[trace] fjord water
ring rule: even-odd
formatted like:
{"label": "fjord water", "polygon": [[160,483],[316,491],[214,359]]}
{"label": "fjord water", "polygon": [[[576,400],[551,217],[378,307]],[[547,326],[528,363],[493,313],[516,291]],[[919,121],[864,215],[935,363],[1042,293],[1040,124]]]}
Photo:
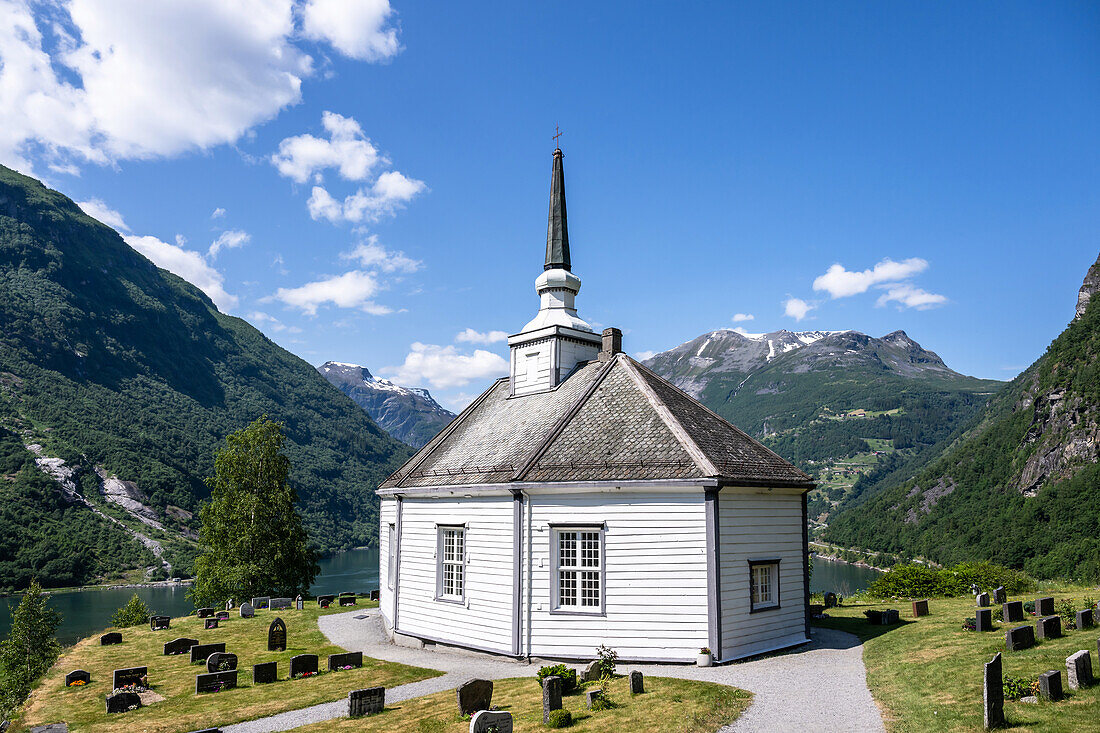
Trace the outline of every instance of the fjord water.
{"label": "fjord water", "polygon": [[[135,593],[157,614],[175,617],[189,614],[195,608],[186,595],[191,586],[154,586],[156,587],[92,589],[81,591],[53,593],[48,604],[61,612],[63,620],[56,636],[62,644],[69,644],[110,626],[113,613]],[[320,560],[321,572],[310,590],[314,595],[347,591],[364,592],[378,588],[378,549],[358,549],[337,554]],[[0,599],[0,638],[6,637],[10,627],[10,616],[19,602],[19,595]]]}
{"label": "fjord water", "polygon": [[811,578],[810,587],[811,593],[822,593],[831,591],[841,596],[847,596],[865,589],[880,575],[881,571],[872,568],[855,565],[840,561],[832,561],[815,556],[813,560],[813,572]]}

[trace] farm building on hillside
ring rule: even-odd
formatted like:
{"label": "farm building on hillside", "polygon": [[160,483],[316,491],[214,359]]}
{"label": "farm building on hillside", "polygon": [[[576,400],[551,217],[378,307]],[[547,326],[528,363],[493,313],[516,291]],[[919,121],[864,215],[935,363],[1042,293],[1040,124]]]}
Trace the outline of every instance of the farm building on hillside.
{"label": "farm building on hillside", "polygon": [[692,662],[705,646],[722,662],[804,643],[809,640],[806,494],[813,486],[808,476],[621,351],[621,333],[615,328],[596,335],[574,308],[581,280],[571,272],[561,149],[554,151],[545,269],[535,282],[542,306],[534,319],[509,340],[512,368],[381,486],[381,610],[388,632],[400,643],[436,643],[520,657],[591,659],[598,644],[610,646],[625,660]]}

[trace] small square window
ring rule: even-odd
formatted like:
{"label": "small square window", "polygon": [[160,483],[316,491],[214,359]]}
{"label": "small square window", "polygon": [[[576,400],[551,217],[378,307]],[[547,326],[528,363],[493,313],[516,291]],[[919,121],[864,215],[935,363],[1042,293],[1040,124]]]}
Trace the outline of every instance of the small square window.
{"label": "small square window", "polygon": [[588,613],[602,613],[604,579],[603,558],[603,530],[598,527],[561,527],[552,532],[553,572],[552,584],[555,592],[553,607],[554,611]]}
{"label": "small square window", "polygon": [[753,612],[780,607],[779,591],[779,561],[775,560],[749,561],[750,577],[750,612]]}

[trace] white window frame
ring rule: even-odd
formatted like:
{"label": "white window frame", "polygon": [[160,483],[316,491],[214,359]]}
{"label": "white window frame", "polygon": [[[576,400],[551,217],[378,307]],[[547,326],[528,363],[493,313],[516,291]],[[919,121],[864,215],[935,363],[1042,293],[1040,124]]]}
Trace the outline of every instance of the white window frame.
{"label": "white window frame", "polygon": [[[436,579],[436,595],[435,600],[444,602],[465,604],[465,594],[467,575],[466,568],[468,552],[467,547],[467,529],[464,525],[437,525]],[[454,532],[461,543],[461,550],[460,557],[448,559],[447,550],[447,536]],[[451,577],[457,577],[458,592],[446,592],[445,574],[449,568],[455,574]]]}
{"label": "white window frame", "polygon": [[390,590],[394,589],[396,577],[396,527],[395,523],[388,523],[388,557],[387,580],[387,585]]}
{"label": "white window frame", "polygon": [[780,559],[749,560],[749,579],[750,613],[780,608]]}
{"label": "white window frame", "polygon": [[[606,578],[606,561],[605,528],[602,524],[580,524],[576,525],[551,525],[550,542],[551,567],[550,572],[550,584],[552,595],[551,614],[605,616]],[[576,546],[570,556],[562,557],[562,535],[575,535]],[[583,543],[592,541],[594,535],[596,548],[588,548],[589,553],[594,549],[599,554],[594,564],[585,561]],[[589,595],[585,604],[584,583],[594,581],[597,585],[595,598]],[[563,581],[569,573],[575,586],[572,593],[563,593]],[[595,577],[584,578],[588,574],[594,574]]]}

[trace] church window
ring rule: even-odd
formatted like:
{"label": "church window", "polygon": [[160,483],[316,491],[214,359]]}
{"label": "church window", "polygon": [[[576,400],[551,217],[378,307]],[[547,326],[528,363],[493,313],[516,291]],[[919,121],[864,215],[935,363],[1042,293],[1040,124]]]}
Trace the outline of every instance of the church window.
{"label": "church window", "polygon": [[461,526],[440,526],[438,530],[437,569],[437,596],[439,600],[464,601],[465,559],[465,528]]}
{"label": "church window", "polygon": [[554,530],[554,548],[555,588],[554,610],[587,613],[601,613],[603,604],[603,531],[598,527],[562,527]]}
{"label": "church window", "polygon": [[750,612],[779,607],[779,560],[765,560],[763,561],[750,561],[750,575],[751,597]]}
{"label": "church window", "polygon": [[395,587],[396,569],[396,533],[395,524],[391,523],[388,526],[388,586],[391,590]]}

